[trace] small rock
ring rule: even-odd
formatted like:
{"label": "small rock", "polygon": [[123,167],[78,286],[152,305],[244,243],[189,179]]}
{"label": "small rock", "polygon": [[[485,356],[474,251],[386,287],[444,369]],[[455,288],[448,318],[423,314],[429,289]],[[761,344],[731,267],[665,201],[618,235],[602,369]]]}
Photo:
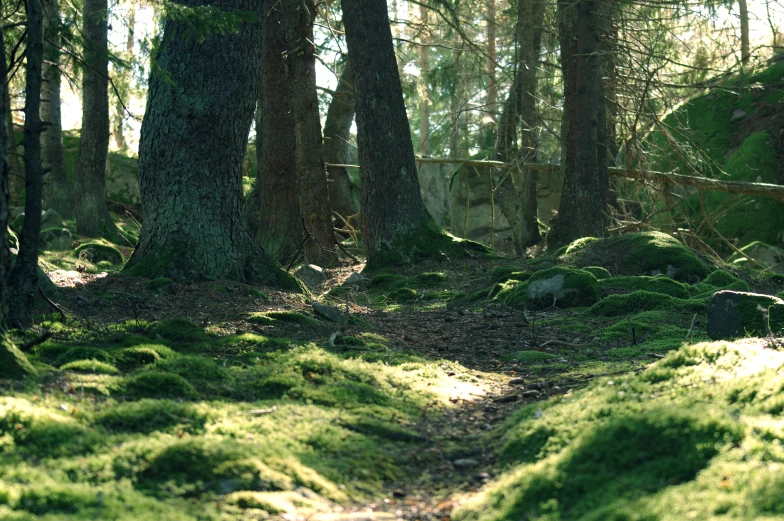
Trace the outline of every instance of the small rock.
{"label": "small rock", "polygon": [[526,383],[525,382],[524,378],[523,378],[517,377],[519,378],[514,378],[509,381],[508,384],[509,385],[523,385]]}
{"label": "small rock", "polygon": [[326,280],[323,268],[313,264],[307,264],[298,269],[295,275],[303,281],[309,288],[316,288]]}
{"label": "small rock", "polygon": [[511,394],[509,395],[501,396],[494,398],[494,401],[498,403],[509,403],[517,401],[519,398],[519,396],[515,394]]}
{"label": "small rock", "polygon": [[346,284],[353,285],[359,285],[365,282],[366,280],[367,279],[360,274],[358,273],[352,273],[346,280]]}
{"label": "small rock", "polygon": [[731,117],[731,121],[734,121],[745,118],[748,114],[743,110],[737,107],[732,113]]}
{"label": "small rock", "polygon": [[539,391],[535,390],[527,390],[522,393],[523,398],[534,398],[538,397],[541,393]]}
{"label": "small rock", "polygon": [[312,302],[312,307],[315,313],[329,320],[338,324],[346,324],[347,319],[338,309],[318,303],[319,302]]}
{"label": "small rock", "polygon": [[446,374],[448,376],[454,376],[457,374],[453,371],[447,371]]}
{"label": "small rock", "polygon": [[479,462],[477,460],[466,458],[461,459],[454,460],[453,465],[458,468],[467,468],[479,466]]}
{"label": "small rock", "polygon": [[403,498],[407,495],[406,494],[403,490],[399,489],[395,489],[392,493],[393,497],[398,498]]}

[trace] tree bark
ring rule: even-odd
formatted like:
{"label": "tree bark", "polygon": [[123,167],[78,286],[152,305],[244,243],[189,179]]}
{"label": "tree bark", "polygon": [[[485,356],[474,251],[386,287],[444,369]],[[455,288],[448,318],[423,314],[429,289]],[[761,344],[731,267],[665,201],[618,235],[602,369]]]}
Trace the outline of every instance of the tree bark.
{"label": "tree bark", "polygon": [[[237,32],[229,35],[210,35],[202,42],[188,36],[188,24],[168,20],[156,58],[159,68],[151,72],[146,114],[142,125],[139,156],[139,175],[143,220],[139,243],[125,270],[130,274],[152,277],[164,276],[183,281],[226,279],[275,284],[294,289],[298,285],[253,240],[242,218],[241,209],[242,200],[241,183],[243,158],[258,91],[261,54],[261,24],[257,22],[240,22]],[[257,0],[183,0],[181,6],[209,5],[227,11],[251,11],[261,18],[262,8]]]}
{"label": "tree bark", "polygon": [[251,209],[248,217],[255,222],[250,226],[256,229],[256,240],[266,252],[284,264],[288,264],[297,253],[304,237],[297,198],[294,119],[291,104],[291,93],[285,56],[288,49],[285,13],[280,2],[265,0],[262,23],[262,35],[260,63],[261,83],[259,94],[260,129],[257,133],[258,172],[250,206],[260,209],[254,216]]}
{"label": "tree bark", "polygon": [[[536,74],[541,46],[541,39],[544,16],[544,3],[540,0],[518,0],[517,38],[518,42],[518,59],[516,74],[499,123],[496,150],[496,159],[505,162],[511,162],[518,157],[518,121],[521,126],[523,151],[521,159],[523,164],[535,161],[538,144],[536,129],[537,110],[536,106],[537,78]],[[525,248],[540,241],[537,216],[536,171],[523,168],[522,184],[519,188],[515,185],[513,176],[506,176],[497,193],[500,210],[511,226],[513,243],[516,252],[521,255],[525,253]]]}
{"label": "tree bark", "polygon": [[497,117],[497,106],[498,102],[496,78],[496,66],[497,56],[496,41],[497,35],[496,12],[496,0],[486,0],[486,24],[487,28],[486,35],[486,48],[487,60],[486,64],[487,84],[487,105],[485,110],[492,121],[496,121]]}
{"label": "tree bark", "polygon": [[747,0],[738,0],[740,21],[741,41],[741,62],[743,65],[747,65],[750,59],[750,37],[749,18]]}
{"label": "tree bark", "polygon": [[43,68],[43,94],[41,106],[41,118],[44,124],[44,130],[41,136],[42,160],[44,171],[44,208],[54,208],[64,218],[74,217],[74,205],[73,194],[65,164],[62,127],[61,106],[61,92],[59,23],[60,19],[58,0],[42,0],[44,17],[45,57]]}
{"label": "tree bark", "polygon": [[[355,106],[354,86],[350,67],[346,61],[340,76],[339,80],[328,109],[324,129],[324,154],[325,162],[331,164],[346,164],[348,160],[348,150],[351,124],[354,120]],[[329,194],[332,210],[344,217],[354,215],[359,212],[359,202],[354,191],[355,187],[346,167],[327,167]]]}
{"label": "tree bark", "polygon": [[[11,260],[11,255],[9,247],[10,237],[8,231],[8,227],[10,219],[9,171],[6,159],[7,153],[8,137],[4,123],[0,128],[0,340],[4,336],[8,325],[8,285]],[[10,107],[7,103],[7,86],[6,82],[7,70],[3,31],[0,30],[0,117],[4,121]],[[3,2],[0,0],[0,9]]]}
{"label": "tree bark", "polygon": [[107,0],[85,0],[84,5],[83,23],[85,68],[83,72],[82,91],[82,125],[76,163],[74,169],[74,189],[77,232],[88,237],[103,237],[113,240],[118,238],[117,231],[107,209],[105,196],[106,172],[110,131],[108,91],[108,44],[107,40],[108,22]]}
{"label": "tree bark", "polygon": [[585,236],[603,236],[605,232],[606,214],[609,198],[609,189],[607,161],[606,134],[606,113],[601,64],[599,56],[599,26],[597,1],[593,0],[579,0],[576,4],[570,0],[558,0],[559,33],[564,84],[564,108],[566,128],[564,171],[564,185],[558,214],[548,238],[548,248],[563,244]]}
{"label": "tree bark", "polygon": [[382,0],[342,0],[342,4],[349,59],[353,73],[356,99],[356,112],[361,183],[362,233],[368,253],[367,268],[371,270],[382,266],[403,264],[426,258],[439,258],[447,251],[456,255],[464,255],[464,247],[482,248],[472,243],[456,241],[439,227],[425,209],[421,196],[409,127],[393,46],[386,2]]}
{"label": "tree bark", "polygon": [[4,123],[8,140],[6,159],[9,171],[9,186],[10,202],[11,206],[20,206],[24,204],[24,186],[25,182],[24,175],[25,170],[21,159],[22,147],[17,139],[13,117],[10,89],[6,88],[4,94],[4,99],[7,110],[4,117]]}
{"label": "tree bark", "polygon": [[41,2],[29,1],[26,3],[27,23],[26,56],[25,120],[23,141],[25,165],[25,217],[20,238],[20,246],[18,255],[9,279],[9,317],[11,325],[27,327],[32,324],[36,292],[38,288],[38,247],[41,224],[43,181],[40,138],[43,126],[40,117],[43,52],[43,16]]}
{"label": "tree bark", "polygon": [[429,85],[428,76],[430,67],[429,64],[429,55],[430,51],[429,44],[428,9],[425,4],[419,4],[419,14],[421,26],[421,37],[419,69],[420,69],[420,129],[419,138],[419,152],[425,156],[430,154],[429,139],[430,114],[429,97]]}
{"label": "tree bark", "polygon": [[306,261],[324,267],[336,267],[339,263],[337,255],[323,152],[323,146],[316,83],[316,60],[313,30],[316,8],[313,0],[305,0],[299,4],[292,2],[285,3],[289,32],[289,43],[288,62],[292,110],[295,124],[297,197],[303,225],[307,234],[304,249]]}

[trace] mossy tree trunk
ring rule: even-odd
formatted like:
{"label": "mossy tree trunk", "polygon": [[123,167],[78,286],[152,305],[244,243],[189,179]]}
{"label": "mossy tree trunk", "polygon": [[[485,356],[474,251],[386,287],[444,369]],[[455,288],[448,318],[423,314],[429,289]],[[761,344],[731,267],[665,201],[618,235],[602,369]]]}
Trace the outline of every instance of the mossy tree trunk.
{"label": "mossy tree trunk", "polygon": [[300,2],[286,2],[289,49],[288,56],[289,83],[292,110],[295,125],[297,198],[303,225],[307,234],[304,249],[307,262],[324,267],[334,267],[339,264],[336,248],[322,144],[321,126],[316,85],[316,49],[314,43],[313,24],[316,14],[315,3],[311,0]]}
{"label": "mossy tree trunk", "polygon": [[414,157],[414,151],[395,58],[386,2],[382,0],[342,0],[343,15],[349,58],[354,78],[361,188],[362,233],[368,255],[367,269],[374,269],[382,266],[409,263],[419,259],[439,257],[448,251],[457,255],[463,254],[466,243],[457,243],[440,228],[428,213],[422,201]]}
{"label": "mossy tree trunk", "polygon": [[40,137],[42,130],[40,115],[43,53],[43,16],[41,2],[30,1],[25,4],[27,14],[25,116],[24,134],[25,190],[25,217],[20,238],[20,247],[16,261],[9,278],[9,320],[12,325],[27,326],[32,323],[36,292],[38,288],[38,250],[41,221],[43,178]]}
{"label": "mossy tree trunk", "polygon": [[[159,68],[151,73],[146,113],[142,126],[139,154],[139,175],[143,220],[139,242],[125,269],[130,273],[151,277],[165,276],[176,280],[189,281],[221,278],[266,283],[297,289],[297,285],[253,240],[242,217],[242,162],[258,93],[261,52],[261,24],[257,21],[240,23],[237,32],[229,35],[210,35],[202,42],[188,35],[189,27],[186,23],[169,20],[165,25],[156,60]],[[262,8],[257,0],[185,0],[180,3],[185,6],[210,5],[225,11],[251,11],[261,18]]]}
{"label": "mossy tree trunk", "polygon": [[599,55],[599,6],[595,0],[558,0],[558,12],[562,67],[564,78],[564,128],[561,134],[565,136],[564,149],[564,185],[558,215],[553,224],[548,240],[548,247],[566,244],[578,238],[589,236],[604,236],[609,196],[606,137],[606,112],[601,63]]}
{"label": "mossy tree trunk", "polygon": [[[518,0],[517,27],[518,57],[515,77],[500,119],[496,147],[496,159],[506,162],[519,161],[524,164],[535,161],[538,146],[536,94],[538,85],[536,73],[540,54],[544,15],[544,3],[540,0]],[[525,254],[525,248],[540,241],[537,216],[536,171],[524,170],[521,186],[516,186],[512,175],[506,176],[497,193],[500,210],[510,224],[515,251],[519,254]],[[518,125],[522,134],[522,154],[518,154]]]}
{"label": "mossy tree trunk", "polygon": [[[5,125],[0,125],[0,339],[4,336],[7,327],[8,311],[8,278],[11,262],[11,255],[9,245],[10,237],[8,231],[10,216],[9,171],[6,159],[7,153],[8,137]],[[0,30],[0,118],[4,118],[10,108],[7,103],[6,93],[7,89],[6,79],[7,71],[3,32]]]}
{"label": "mossy tree trunk", "polygon": [[286,265],[291,261],[302,243],[304,235],[297,198],[294,119],[291,103],[291,91],[288,84],[289,78],[285,56],[288,49],[286,19],[282,3],[272,0],[264,0],[260,65],[261,77],[259,96],[259,123],[257,127],[257,149],[258,169],[256,182],[251,197],[249,214],[258,244],[273,257]]}
{"label": "mossy tree trunk", "polygon": [[[346,164],[348,160],[348,151],[351,126],[354,120],[355,104],[353,81],[350,66],[345,62],[327,112],[324,129],[324,142],[323,146],[325,161],[331,164]],[[346,167],[327,167],[329,195],[332,209],[344,218],[359,213],[359,201],[354,192],[354,185]]]}
{"label": "mossy tree trunk", "polygon": [[44,208],[53,208],[66,219],[74,216],[73,194],[65,164],[62,127],[61,104],[60,37],[60,18],[58,0],[43,0],[45,47],[45,58],[43,66],[43,75],[44,81],[42,89],[41,118],[44,124],[44,131],[41,137],[42,160],[45,173],[44,180]]}
{"label": "mossy tree trunk", "polygon": [[117,232],[107,208],[105,197],[105,181],[110,133],[110,126],[108,92],[108,43],[107,39],[108,23],[107,0],[85,0],[83,16],[84,52],[85,63],[82,82],[82,124],[79,147],[74,172],[74,189],[77,232],[88,237],[105,237],[111,239],[117,239]]}

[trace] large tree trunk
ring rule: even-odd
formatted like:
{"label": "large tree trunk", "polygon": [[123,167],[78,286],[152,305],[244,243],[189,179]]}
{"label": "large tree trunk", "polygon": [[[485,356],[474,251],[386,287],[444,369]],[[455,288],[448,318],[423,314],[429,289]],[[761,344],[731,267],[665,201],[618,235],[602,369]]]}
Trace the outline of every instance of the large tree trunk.
{"label": "large tree trunk", "polygon": [[[285,13],[280,3],[270,0],[265,0],[260,60],[261,84],[259,96],[260,116],[260,129],[257,133],[257,147],[258,169],[256,183],[251,197],[249,215],[257,242],[269,254],[287,265],[297,253],[304,237],[297,198],[294,119],[291,107],[291,94],[285,56],[288,49]],[[259,208],[257,213],[253,211],[254,207]]]}
{"label": "large tree trunk", "polygon": [[323,152],[320,118],[316,85],[316,62],[313,27],[316,10],[314,0],[305,0],[299,5],[295,2],[286,3],[289,32],[289,49],[288,58],[292,111],[295,123],[297,196],[302,222],[307,234],[304,248],[306,261],[324,267],[334,267],[339,264],[337,255]]}
{"label": "large tree trunk", "polygon": [[[340,75],[339,80],[328,109],[324,129],[324,161],[331,164],[346,164],[348,160],[348,153],[350,130],[354,118],[355,108],[355,101],[353,81],[350,67],[346,61]],[[346,167],[327,167],[330,202],[333,210],[345,218],[359,212],[359,202],[354,192],[354,185]]]}
{"label": "large tree trunk", "polygon": [[576,4],[570,0],[559,0],[558,8],[562,66],[564,81],[564,106],[566,126],[566,138],[564,158],[564,185],[558,215],[553,224],[548,240],[548,247],[558,246],[586,236],[602,236],[605,232],[609,194],[607,167],[606,130],[606,113],[601,64],[599,56],[599,26],[597,1],[593,0],[579,0]]}
{"label": "large tree trunk", "polygon": [[42,127],[40,116],[40,103],[42,79],[43,45],[43,16],[41,3],[36,1],[27,1],[27,16],[25,115],[24,135],[25,183],[25,217],[20,238],[20,246],[17,258],[9,279],[10,322],[14,325],[27,326],[32,324],[36,292],[38,288],[38,247],[41,224],[43,181],[43,170],[41,160],[41,146],[40,139]]}
{"label": "large tree trunk", "polygon": [[[518,53],[517,71],[499,123],[496,150],[497,159],[506,162],[518,160],[523,164],[535,161],[538,144],[536,129],[537,111],[536,105],[537,79],[536,73],[538,65],[544,16],[544,3],[540,0],[518,0],[518,25],[517,29]],[[508,175],[497,191],[498,201],[501,212],[510,224],[515,251],[519,254],[524,254],[526,247],[539,242],[540,238],[537,217],[536,171],[524,169],[521,186],[515,186],[513,175]],[[518,159],[518,123],[522,133],[523,152]]]}
{"label": "large tree trunk", "polygon": [[85,0],[83,17],[84,51],[85,62],[82,85],[82,124],[79,147],[74,172],[74,191],[77,232],[88,237],[104,237],[115,240],[119,237],[106,206],[105,193],[105,180],[110,132],[108,90],[108,81],[107,0]]}
{"label": "large tree trunk", "polygon": [[[8,277],[10,269],[11,257],[9,246],[10,239],[8,229],[10,218],[9,171],[6,159],[7,154],[8,138],[5,125],[0,123],[0,342],[4,336],[8,325]],[[3,121],[10,108],[7,102],[7,86],[6,82],[7,70],[3,33],[0,29],[0,117]],[[2,0],[0,0],[0,9],[2,6]]]}
{"label": "large tree trunk", "polygon": [[74,216],[73,194],[65,164],[62,128],[61,105],[61,93],[59,21],[59,9],[58,0],[43,0],[45,47],[46,58],[43,67],[43,94],[41,106],[41,118],[45,126],[41,137],[42,161],[45,173],[44,180],[44,207],[54,209],[66,219]]}
{"label": "large tree trunk", "polygon": [[5,104],[8,108],[4,116],[4,122],[6,133],[8,137],[8,144],[6,148],[6,159],[9,171],[9,184],[10,202],[11,206],[20,206],[24,204],[24,166],[21,159],[22,147],[17,139],[13,117],[10,89],[6,88],[4,94],[4,98]]}
{"label": "large tree trunk", "polygon": [[[139,157],[139,171],[143,224],[138,245],[126,268],[130,274],[152,277],[166,276],[176,280],[189,281],[221,278],[253,282],[272,283],[292,288],[299,287],[253,240],[241,215],[242,194],[241,189],[242,163],[258,90],[261,46],[261,24],[257,22],[240,22],[237,32],[226,36],[212,35],[200,42],[188,36],[189,28],[185,23],[168,20],[166,24],[156,60],[158,68],[151,73],[146,113],[142,126]],[[261,17],[262,10],[258,0],[185,0],[180,3],[186,6],[208,5],[228,11],[250,11]]]}
{"label": "large tree trunk", "polygon": [[428,213],[422,201],[407,116],[395,58],[386,4],[385,0],[342,0],[347,46],[355,84],[359,157],[361,184],[362,232],[368,254],[368,270],[383,266],[408,263],[425,258],[437,258],[447,251],[456,255],[464,254],[464,247],[480,248],[472,243],[456,241],[439,227]]}

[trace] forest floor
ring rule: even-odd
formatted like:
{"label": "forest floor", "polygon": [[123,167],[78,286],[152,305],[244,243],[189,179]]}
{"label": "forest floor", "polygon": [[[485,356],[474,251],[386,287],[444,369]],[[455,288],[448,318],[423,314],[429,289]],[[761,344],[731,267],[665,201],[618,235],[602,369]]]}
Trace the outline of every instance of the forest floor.
{"label": "forest floor", "polygon": [[[500,258],[431,262],[404,269],[374,273],[355,285],[346,282],[362,265],[328,271],[328,279],[307,296],[229,281],[186,284],[129,277],[54,253],[47,260],[65,319],[42,303],[40,323],[15,339],[21,346],[47,332],[53,336],[26,350],[40,376],[24,384],[0,380],[0,518],[13,519],[287,519],[339,520],[390,519],[710,519],[722,512],[736,519],[779,519],[784,513],[784,448],[783,354],[775,338],[733,343],[706,343],[704,304],[639,306],[620,315],[590,312],[592,308],[529,310],[497,297],[518,282],[503,283],[512,270],[530,271],[546,265]],[[341,325],[316,312],[314,301],[339,313]],[[738,375],[750,376],[748,387],[737,384]]]}

